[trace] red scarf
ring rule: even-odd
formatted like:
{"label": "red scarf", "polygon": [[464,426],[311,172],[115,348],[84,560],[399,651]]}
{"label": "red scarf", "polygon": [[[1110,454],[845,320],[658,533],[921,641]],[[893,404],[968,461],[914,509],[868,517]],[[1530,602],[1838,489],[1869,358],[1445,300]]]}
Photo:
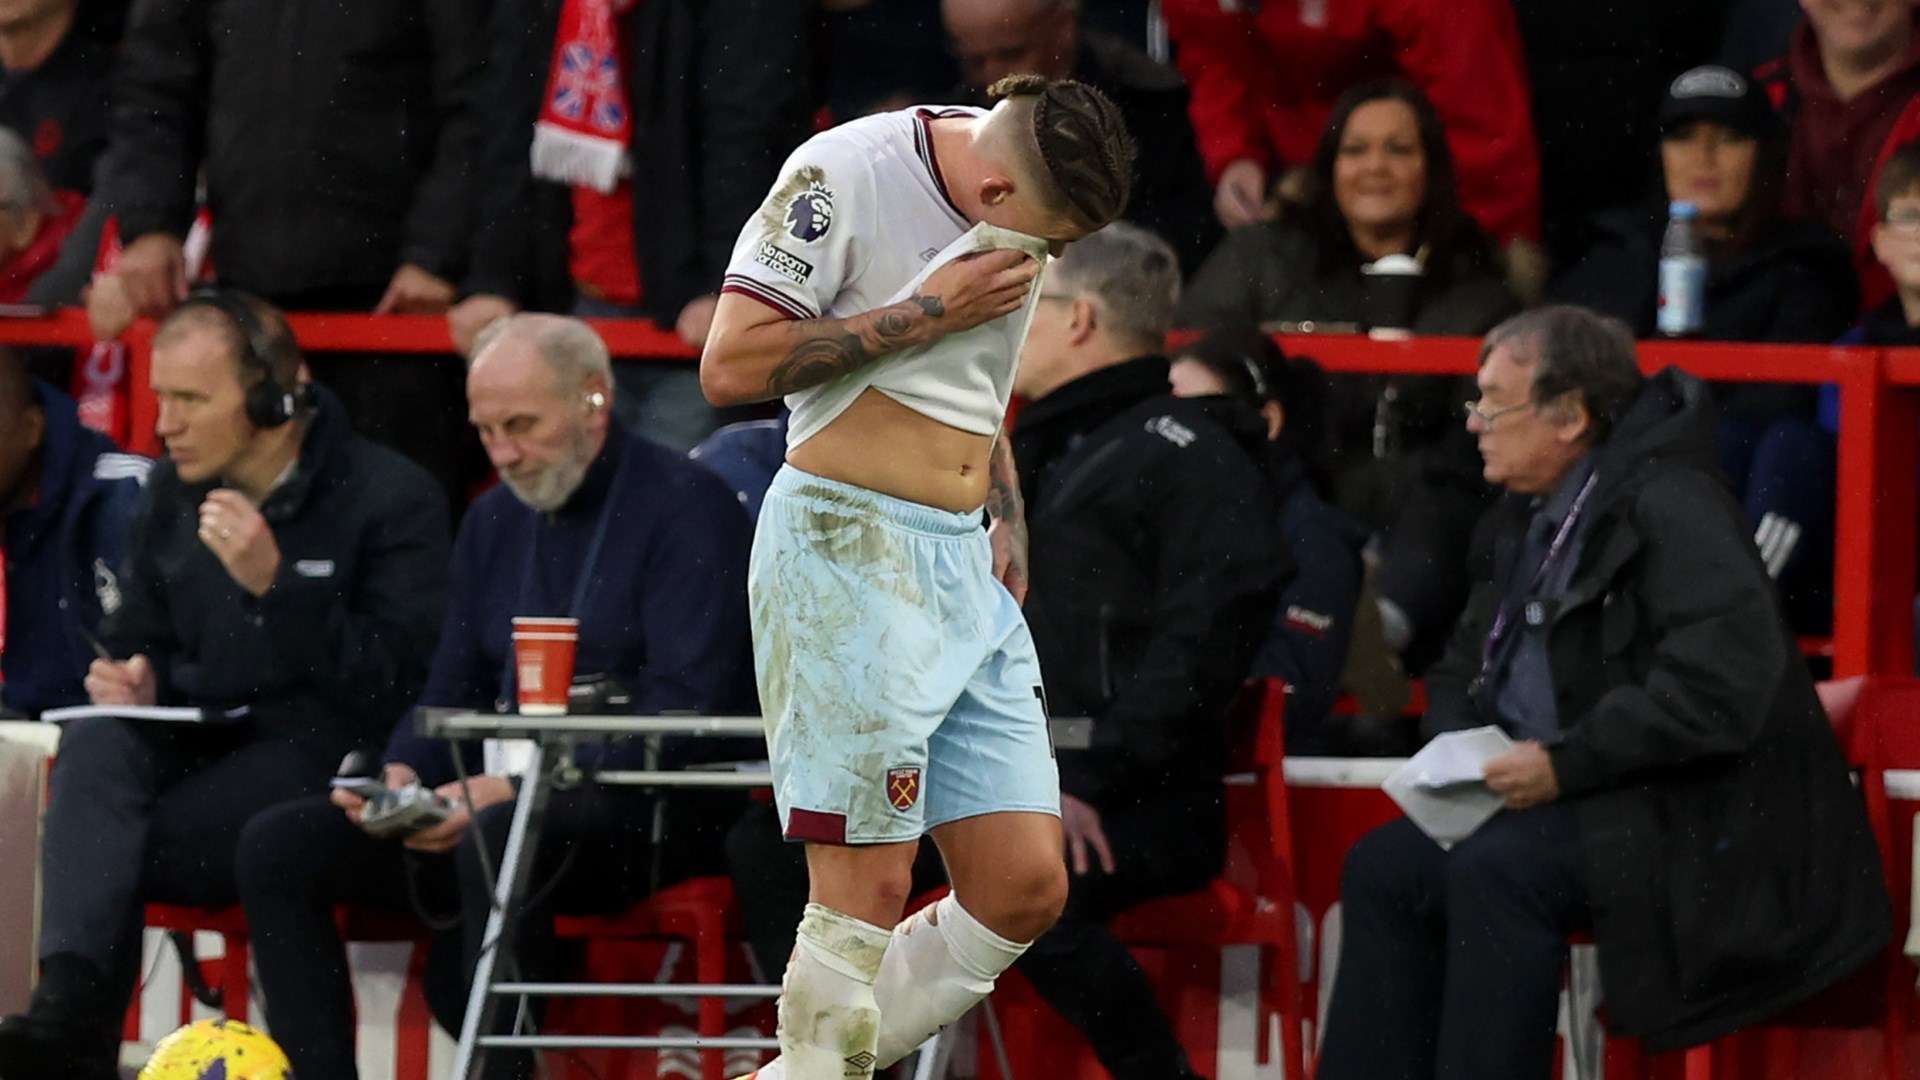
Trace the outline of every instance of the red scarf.
{"label": "red scarf", "polygon": [[610,192],[629,170],[628,148],[633,134],[617,23],[639,0],[564,0],[547,87],[532,143],[532,170],[536,177]]}
{"label": "red scarf", "polygon": [[55,262],[65,239],[77,223],[86,206],[86,197],[78,193],[63,190],[53,193],[59,208],[56,213],[45,215],[40,228],[33,240],[0,267],[0,303],[20,303],[35,280]]}
{"label": "red scarf", "polygon": [[[130,366],[127,346],[118,340],[95,343],[90,349],[81,352],[72,372],[71,392],[77,403],[80,423],[107,436],[123,447],[134,446],[131,416]],[[188,279],[195,284],[211,283],[213,276],[209,251],[212,225],[210,214],[204,207],[198,211],[183,245]],[[113,272],[124,251],[118,235],[117,218],[110,218],[103,229],[95,263],[95,275]]]}

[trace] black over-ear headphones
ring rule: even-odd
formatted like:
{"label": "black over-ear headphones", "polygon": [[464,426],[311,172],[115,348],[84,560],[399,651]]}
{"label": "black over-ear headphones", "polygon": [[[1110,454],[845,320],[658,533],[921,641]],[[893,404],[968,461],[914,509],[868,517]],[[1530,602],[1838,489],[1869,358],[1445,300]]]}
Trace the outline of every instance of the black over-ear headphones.
{"label": "black over-ear headphones", "polygon": [[261,377],[246,388],[245,413],[250,423],[259,428],[271,428],[283,425],[313,406],[310,387],[282,385],[275,374],[273,360],[275,349],[254,309],[250,298],[236,292],[214,288],[201,288],[192,292],[181,306],[198,305],[215,309],[227,317],[239,333],[240,345],[238,358],[243,371],[256,371]]}

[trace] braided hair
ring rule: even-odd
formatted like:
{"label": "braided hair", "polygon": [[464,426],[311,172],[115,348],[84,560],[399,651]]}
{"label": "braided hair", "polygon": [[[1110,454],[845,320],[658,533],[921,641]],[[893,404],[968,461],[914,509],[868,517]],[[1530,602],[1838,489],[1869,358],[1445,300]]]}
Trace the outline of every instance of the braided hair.
{"label": "braided hair", "polygon": [[1133,182],[1135,147],[1118,107],[1101,90],[1074,80],[1051,80],[1039,75],[1023,74],[1002,77],[987,90],[991,100],[1033,97],[1033,132],[1051,191],[1047,200],[1089,232],[1116,220],[1126,207]]}

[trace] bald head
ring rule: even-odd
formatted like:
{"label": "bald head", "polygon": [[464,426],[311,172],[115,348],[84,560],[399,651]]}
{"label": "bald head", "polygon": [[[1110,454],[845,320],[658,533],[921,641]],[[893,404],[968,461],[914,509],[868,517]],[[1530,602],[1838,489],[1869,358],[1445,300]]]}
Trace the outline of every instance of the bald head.
{"label": "bald head", "polygon": [[537,356],[552,371],[556,391],[568,394],[594,382],[611,387],[612,379],[610,355],[603,341],[590,327],[576,319],[553,314],[523,313],[496,320],[478,335],[469,365],[470,372],[479,371],[483,365],[500,366],[512,357]]}
{"label": "bald head", "polygon": [[1004,76],[1015,74],[1034,74],[1056,79],[1071,75],[1078,43],[1076,0],[942,0],[942,17],[952,50],[968,86],[980,93]]}

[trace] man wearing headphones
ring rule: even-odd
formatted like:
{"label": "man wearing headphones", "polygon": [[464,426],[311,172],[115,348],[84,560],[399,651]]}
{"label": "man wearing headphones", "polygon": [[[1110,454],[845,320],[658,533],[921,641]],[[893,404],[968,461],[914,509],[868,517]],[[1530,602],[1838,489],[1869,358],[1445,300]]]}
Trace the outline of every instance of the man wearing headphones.
{"label": "man wearing headphones", "polygon": [[120,1019],[137,977],[145,901],[222,906],[237,901],[233,855],[241,828],[255,811],[307,792],[322,790],[346,751],[380,743],[420,691],[441,612],[449,548],[441,489],[419,467],[354,435],[336,398],[307,382],[300,352],[278,311],[237,293],[195,293],[163,322],[153,341],[151,375],[167,457],[155,467],[129,536],[120,607],[103,627],[104,651],[84,682],[96,706],[199,706],[205,721],[188,723],[103,716],[71,722],[54,767],[43,842],[42,977],[27,1013],[0,1021],[0,1080],[104,1080],[115,1075]]}

